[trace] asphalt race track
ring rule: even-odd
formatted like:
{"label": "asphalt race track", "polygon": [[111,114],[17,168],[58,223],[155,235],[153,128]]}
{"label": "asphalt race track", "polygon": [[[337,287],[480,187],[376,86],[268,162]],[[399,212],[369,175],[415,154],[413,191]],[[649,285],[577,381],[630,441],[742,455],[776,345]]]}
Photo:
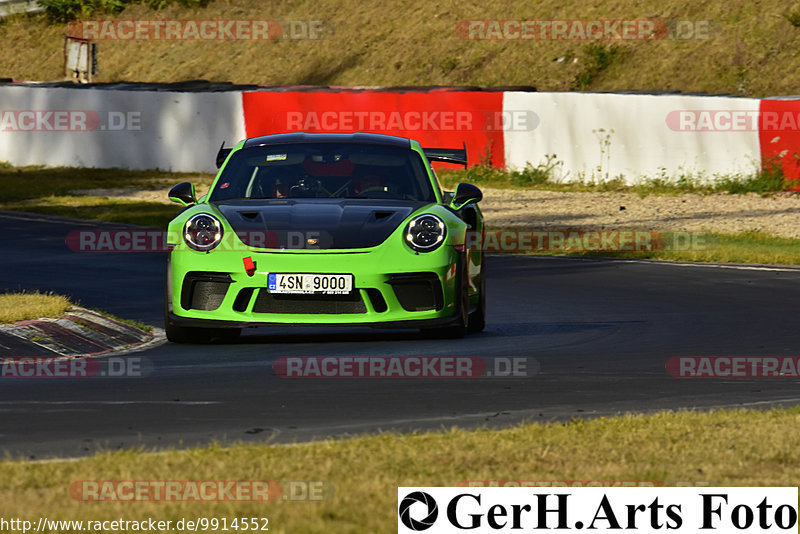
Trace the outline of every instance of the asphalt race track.
{"label": "asphalt race track", "polygon": [[[793,356],[798,354],[797,310],[800,306],[800,269],[681,265],[651,262],[491,255],[488,274],[488,326],[484,333],[453,341],[424,339],[415,333],[356,329],[265,328],[248,330],[238,344],[206,346],[165,345],[127,357],[148,358],[153,372],[144,378],[6,379],[0,380],[0,451],[23,457],[78,456],[101,450],[144,446],[148,448],[239,441],[291,441],[382,430],[436,429],[453,426],[505,426],[525,420],[544,421],[670,408],[800,405],[800,392],[794,379],[676,379],[667,374],[664,363],[672,356]],[[81,253],[68,250],[64,238],[70,230],[98,228],[100,224],[0,211],[3,232],[0,289],[40,289],[69,294],[88,307],[161,326],[164,253]],[[530,357],[530,376],[511,378],[344,379],[282,378],[273,374],[272,361],[283,356],[480,356],[492,359]]]}

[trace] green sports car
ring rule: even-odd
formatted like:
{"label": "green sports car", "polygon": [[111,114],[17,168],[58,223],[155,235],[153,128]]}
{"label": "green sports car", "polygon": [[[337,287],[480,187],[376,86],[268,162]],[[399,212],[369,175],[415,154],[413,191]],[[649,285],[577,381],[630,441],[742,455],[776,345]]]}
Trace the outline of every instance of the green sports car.
{"label": "green sports car", "polygon": [[218,173],[208,193],[197,200],[191,183],[175,185],[168,196],[185,207],[169,225],[168,242],[169,255],[165,296],[165,329],[169,341],[188,343],[235,340],[243,327],[269,325],[338,325],[420,329],[439,337],[458,337],[483,330],[485,321],[485,279],[483,255],[470,236],[483,232],[483,217],[477,205],[483,195],[476,186],[461,182],[452,193],[442,191],[430,162],[437,161],[466,165],[466,149],[424,149],[416,140],[377,134],[322,134],[288,133],[245,139],[232,148],[221,148],[217,156]]}

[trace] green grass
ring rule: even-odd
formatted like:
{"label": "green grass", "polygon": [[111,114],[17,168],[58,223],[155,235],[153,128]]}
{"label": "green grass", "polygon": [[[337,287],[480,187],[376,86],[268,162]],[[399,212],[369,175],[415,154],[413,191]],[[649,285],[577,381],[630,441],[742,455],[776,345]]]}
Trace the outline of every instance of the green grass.
{"label": "green grass", "polygon": [[157,171],[129,171],[117,169],[94,169],[29,167],[15,168],[7,165],[0,165],[0,183],[4,184],[0,192],[0,210],[18,210],[85,219],[136,224],[147,226],[165,227],[180,209],[178,205],[73,194],[74,190],[88,189],[133,188],[162,191],[165,199],[170,186],[183,181],[193,181],[199,192],[208,186],[213,179],[212,175],[196,173],[172,173]]}
{"label": "green grass", "polygon": [[582,51],[585,58],[583,65],[583,70],[576,76],[571,88],[574,90],[585,90],[591,87],[593,81],[605,70],[613,64],[622,62],[624,55],[624,51],[619,45],[608,45],[598,42],[584,45]]}
{"label": "green grass", "polygon": [[688,232],[663,232],[665,244],[661,249],[649,251],[585,251],[571,252],[560,250],[530,252],[537,255],[561,255],[577,257],[608,257],[634,259],[646,259],[695,262],[738,263],[787,265],[800,265],[800,240],[772,236],[762,232],[753,231],[737,234],[728,234]]}
{"label": "green grass", "polygon": [[563,162],[557,159],[557,154],[545,156],[545,161],[535,165],[530,163],[524,169],[514,170],[497,169],[484,165],[477,165],[465,170],[444,169],[436,171],[444,187],[453,189],[458,182],[469,182],[484,187],[515,189],[528,189],[573,192],[618,192],[638,194],[643,197],[649,195],[674,195],[688,193],[710,194],[717,193],[743,194],[748,193],[767,194],[788,191],[796,185],[787,180],[779,166],[773,165],[752,174],[718,175],[711,178],[700,175],[685,174],[671,178],[665,173],[652,177],[641,177],[631,185],[620,177],[608,179],[578,179],[567,182],[558,179],[558,171]]}
{"label": "green grass", "polygon": [[5,203],[43,197],[69,195],[71,190],[84,189],[126,187],[139,187],[143,189],[162,189],[166,198],[168,189],[176,183],[183,181],[210,183],[211,179],[210,175],[197,173],[172,173],[160,171],[133,171],[118,169],[107,169],[33,166],[25,167],[14,167],[4,161],[0,166],[0,183],[4,184],[0,192],[0,201]]}
{"label": "green grass", "polygon": [[106,318],[132,326],[146,332],[151,332],[154,330],[152,326],[136,320],[123,318],[109,312],[100,310],[91,310]]}
{"label": "green grass", "polygon": [[[140,450],[102,453],[82,460],[39,463],[0,461],[0,496],[8,515],[34,520],[42,514],[51,519],[95,520],[155,518],[174,521],[183,517],[269,517],[270,532],[396,533],[397,486],[454,486],[468,481],[487,480],[559,481],[568,480],[680,481],[715,486],[795,486],[800,475],[800,461],[796,452],[796,429],[800,419],[800,408],[767,411],[729,410],[706,413],[669,412],[544,424],[527,424],[505,430],[445,430],[436,433],[384,434],[287,446],[240,444],[227,449],[216,445],[150,455]],[[76,481],[129,480],[152,481],[177,480],[230,480],[321,481],[334,487],[331,497],[317,502],[114,502],[88,503],[70,498],[69,487]]]}
{"label": "green grass", "polygon": [[44,293],[36,291],[30,292],[24,291],[13,292],[0,294],[0,324],[4,324],[46,317],[58,317],[71,308],[73,304],[68,297],[48,292]]}
{"label": "green grass", "polygon": [[786,14],[785,15],[786,20],[795,27],[800,27],[800,12],[796,11],[793,11]]}
{"label": "green grass", "polygon": [[[67,296],[59,295],[51,292],[29,291],[15,291],[13,292],[0,293],[0,324],[7,324],[27,320],[43,318],[56,318],[61,316],[80,303]],[[151,332],[153,327],[139,321],[122,318],[108,312],[96,310],[91,310],[102,316],[134,327],[147,332]]]}
{"label": "green grass", "polygon": [[74,218],[112,222],[136,224],[145,226],[166,227],[167,223],[178,213],[178,207],[151,202],[119,200],[100,197],[65,195],[37,198],[23,204],[11,203],[0,203],[0,209],[11,210],[20,210]]}
{"label": "green grass", "polygon": [[[5,186],[0,192],[0,209],[20,210],[85,219],[144,225],[164,228],[180,209],[177,205],[85,195],[76,195],[71,192],[77,189],[106,189],[118,187],[128,187],[163,191],[165,197],[170,186],[181,181],[193,181],[198,187],[198,194],[202,194],[213,179],[213,175],[172,173],[155,171],[139,172],[104,169],[41,168],[37,167],[17,168],[0,165],[0,180]],[[439,177],[446,187],[454,187],[459,181],[471,182],[484,187],[589,192],[622,192],[646,195],[675,195],[685,193],[707,194],[725,192],[736,194],[749,192],[768,194],[785,190],[788,186],[781,173],[766,171],[750,176],[734,176],[720,177],[714,183],[698,177],[685,176],[672,180],[664,177],[644,178],[634,185],[626,185],[620,180],[571,182],[559,182],[553,179],[553,173],[561,164],[556,155],[548,155],[543,162],[515,172],[478,165],[467,170],[440,170]],[[649,252],[596,252],[566,253],[570,255],[626,257],[686,261],[800,264],[800,248],[798,240],[771,236],[765,233],[750,232],[736,235],[706,234],[700,250],[660,250]],[[560,250],[545,254],[561,254]]]}
{"label": "green grass", "polygon": [[134,4],[144,4],[155,10],[162,9],[174,2],[178,2],[182,7],[204,7],[209,0],[38,0],[39,5],[45,8],[47,16],[52,20],[58,22],[67,22],[77,18],[86,18],[118,14],[127,6]]}
{"label": "green grass", "polygon": [[174,207],[152,202],[143,202],[108,199],[100,197],[53,196],[34,199],[24,204],[0,203],[0,209],[11,210],[20,210],[74,218],[113,222],[137,224],[145,226],[165,227],[170,220],[176,215],[178,210]]}
{"label": "green grass", "polygon": [[[75,190],[125,188],[160,191],[165,199],[170,186],[182,181],[192,181],[201,196],[213,179],[213,175],[198,173],[171,173],[159,171],[128,171],[117,169],[91,169],[28,167],[16,168],[6,164],[0,164],[0,182],[4,186],[0,192],[0,209],[28,211],[75,218],[163,227],[175,216],[179,209],[177,205],[140,200],[74,194]],[[695,176],[683,176],[673,179],[664,176],[640,179],[635,185],[628,185],[619,179],[589,181],[561,182],[553,177],[563,164],[555,154],[546,156],[543,162],[520,170],[508,171],[481,165],[465,170],[443,170],[438,173],[445,187],[453,188],[458,182],[467,181],[484,187],[589,192],[631,192],[644,196],[652,194],[671,195],[686,193],[741,193],[752,192],[764,194],[786,190],[789,186],[780,171],[764,171],[748,176],[739,175],[716,177],[715,181]]]}
{"label": "green grass", "polygon": [[[103,41],[100,46],[98,82],[130,81],[167,82],[200,79],[248,84],[302,84],[364,86],[452,85],[459,86],[534,86],[541,91],[564,91],[577,88],[595,91],[654,90],[740,94],[758,97],[795,94],[800,83],[800,70],[785,67],[796,63],[800,42],[797,9],[781,0],[688,3],[682,0],[600,2],[591,4],[577,0],[541,0],[533,6],[528,0],[488,3],[475,0],[444,4],[409,0],[387,9],[385,5],[342,0],[267,2],[260,0],[213,0],[205,7],[194,7],[194,0],[179,2],[151,0],[147,3],[164,8],[156,11],[141,3],[126,4],[119,0],[87,0],[84,4],[126,8],[111,16],[96,10],[83,15],[91,18],[160,19],[260,19],[325,21],[325,40],[238,41],[234,42]],[[592,20],[645,18],[670,21],[710,21],[711,33],[703,38],[603,42],[563,41],[465,40],[455,30],[460,21],[479,19],[573,19]],[[0,22],[0,40],[14,44],[14,53],[0,55],[0,72],[3,76],[29,80],[60,80],[63,76],[63,23],[53,25],[46,14],[10,17]],[[46,0],[63,4],[66,0]]]}

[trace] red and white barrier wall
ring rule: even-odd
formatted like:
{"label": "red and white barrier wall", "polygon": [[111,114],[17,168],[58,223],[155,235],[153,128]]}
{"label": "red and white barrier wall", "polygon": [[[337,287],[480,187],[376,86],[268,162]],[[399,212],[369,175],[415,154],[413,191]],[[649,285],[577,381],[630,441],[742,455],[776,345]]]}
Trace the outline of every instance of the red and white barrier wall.
{"label": "red and white barrier wall", "polygon": [[559,171],[565,179],[622,177],[629,182],[643,176],[707,175],[710,179],[715,174],[751,173],[759,168],[759,138],[757,128],[738,127],[732,121],[739,117],[757,124],[759,99],[674,95],[552,93],[512,93],[505,93],[503,110],[534,110],[539,116],[542,124],[533,131],[509,130],[505,132],[505,162],[508,167],[517,168],[541,162],[544,154],[555,154],[564,164]]}
{"label": "red and white barrier wall", "polygon": [[800,179],[800,100],[796,97],[760,100],[759,119],[759,137],[761,162],[768,165],[780,165],[783,169],[785,176],[791,179]]}
{"label": "red and white barrier wall", "polygon": [[292,131],[322,132],[359,131],[382,133],[417,139],[424,146],[459,147],[466,142],[468,153],[478,162],[477,156],[491,149],[491,165],[500,166],[504,164],[504,137],[502,128],[491,128],[491,119],[503,109],[503,92],[461,91],[396,92],[373,91],[345,91],[341,92],[243,92],[243,105],[247,137]]}
{"label": "red and white barrier wall", "polygon": [[238,140],[244,137],[243,116],[240,92],[215,93],[33,87],[29,86],[0,86],[0,160],[19,166],[34,165],[134,169],[157,169],[179,171],[215,171],[214,157],[222,140]]}
{"label": "red and white barrier wall", "polygon": [[748,174],[769,163],[779,163],[791,178],[800,178],[800,100],[747,98],[664,94],[551,93],[442,89],[424,90],[290,89],[246,91],[194,92],[97,88],[57,88],[14,83],[0,87],[0,160],[16,165],[33,165],[173,170],[183,172],[214,172],[214,156],[223,139],[230,145],[245,137],[292,131],[323,132],[369,131],[415,138],[425,146],[458,147],[466,143],[471,163],[488,162],[497,167],[519,168],[544,162],[548,155],[556,154],[558,176],[566,180],[621,177],[630,183],[643,176],[717,175]]}

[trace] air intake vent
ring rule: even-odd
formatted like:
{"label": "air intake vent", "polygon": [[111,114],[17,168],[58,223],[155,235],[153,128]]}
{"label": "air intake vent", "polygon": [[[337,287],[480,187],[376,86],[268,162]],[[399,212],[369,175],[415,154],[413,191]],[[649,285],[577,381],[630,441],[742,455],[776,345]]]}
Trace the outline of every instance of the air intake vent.
{"label": "air intake vent", "polygon": [[181,306],[185,309],[193,309],[209,311],[219,308],[227,292],[228,288],[232,281],[229,275],[225,273],[207,272],[201,272],[193,271],[186,274],[182,284],[181,301]]}
{"label": "air intake vent", "polygon": [[390,217],[397,212],[392,211],[375,211],[374,214],[376,220],[379,221]]}
{"label": "air intake vent", "polygon": [[379,289],[373,288],[367,288],[366,291],[369,298],[371,304],[375,312],[382,313],[387,311],[388,307],[382,294]]}
{"label": "air intake vent", "polygon": [[252,295],[256,288],[243,288],[238,294],[233,304],[233,310],[240,312],[245,312],[250,302]]}
{"label": "air intake vent", "polygon": [[430,271],[422,273],[411,273],[393,274],[388,282],[393,288],[397,298],[404,310],[411,311],[442,310],[443,306],[443,297],[441,283],[438,276]]}
{"label": "air intake vent", "polygon": [[253,308],[254,313],[308,314],[357,314],[366,313],[366,307],[358,290],[349,295],[297,295],[271,294],[265,289],[260,289]]}

